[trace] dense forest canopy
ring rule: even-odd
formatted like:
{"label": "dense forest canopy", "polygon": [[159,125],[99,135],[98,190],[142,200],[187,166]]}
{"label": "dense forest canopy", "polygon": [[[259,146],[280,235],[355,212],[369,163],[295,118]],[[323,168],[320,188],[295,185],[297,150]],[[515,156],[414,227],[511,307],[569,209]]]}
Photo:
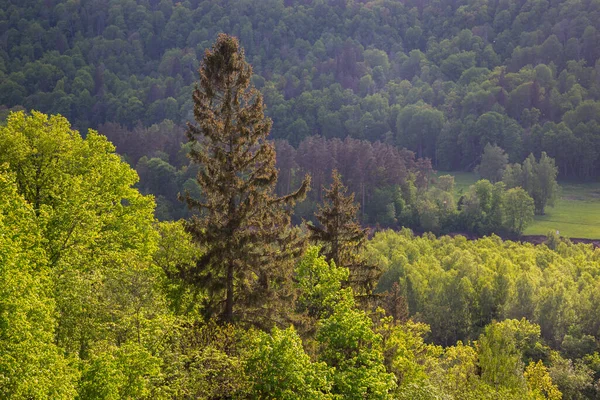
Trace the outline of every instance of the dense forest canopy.
{"label": "dense forest canopy", "polygon": [[[531,152],[538,158],[543,150],[554,159],[562,176],[595,177],[600,165],[599,119],[600,111],[600,3],[596,1],[501,0],[435,1],[300,1],[290,0],[244,1],[89,1],[1,1],[0,13],[0,104],[64,115],[80,129],[96,128],[110,136],[111,131],[123,132],[166,123],[182,124],[192,119],[192,91],[199,60],[220,31],[238,36],[254,69],[253,82],[264,94],[268,115],[273,118],[273,137],[287,140],[296,147],[307,136],[366,139],[401,146],[431,159],[436,170],[472,169],[479,163],[485,144],[496,144],[505,150],[511,162],[522,162]],[[178,151],[166,149],[157,129],[148,139],[173,158]],[[132,154],[139,150],[131,145],[117,144],[120,153]]]}
{"label": "dense forest canopy", "polygon": [[[558,173],[591,176],[598,163],[595,145],[597,104],[595,57],[594,3],[465,4],[370,2],[269,2],[129,3],[116,2],[16,3],[1,8],[0,95],[7,108],[52,111],[8,111],[0,129],[0,397],[10,399],[324,399],[523,400],[594,399],[600,397],[600,248],[571,242],[552,232],[539,246],[503,240],[492,232],[520,235],[528,222],[556,200]],[[411,230],[382,230],[371,236],[361,222],[396,227],[404,225],[436,233],[464,230],[489,237],[471,241],[462,236],[415,235]],[[434,176],[434,167],[473,169],[483,178],[459,194],[451,175]],[[237,32],[248,49],[247,58],[237,38],[217,31]],[[187,212],[172,205],[185,199]],[[304,203],[313,175],[315,187]],[[197,63],[200,81],[192,86]],[[564,156],[567,144],[577,153]],[[265,115],[264,99],[274,121]]]}
{"label": "dense forest canopy", "polygon": [[[358,206],[335,175],[317,218],[323,229],[299,230],[284,224],[255,225],[254,231],[267,239],[270,229],[298,233],[290,252],[281,253],[291,269],[273,269],[273,263],[255,267],[252,255],[260,251],[277,261],[273,248],[289,242],[253,240],[251,253],[244,254],[245,226],[235,231],[229,255],[238,255],[245,279],[236,280],[233,324],[214,318],[213,305],[225,288],[194,277],[206,256],[214,258],[219,219],[200,214],[196,220],[214,232],[209,235],[186,222],[155,222],[152,217],[154,204],[150,196],[142,196],[134,186],[137,174],[114,153],[114,146],[91,129],[84,139],[63,117],[21,112],[10,114],[6,126],[0,127],[0,304],[0,396],[9,399],[190,399],[195,398],[368,399],[555,399],[596,399],[600,390],[599,320],[600,250],[590,245],[575,245],[554,235],[540,246],[501,240],[497,235],[472,242],[463,237],[415,236],[411,231],[381,231],[368,241],[356,222]],[[281,318],[271,326],[263,326],[263,316],[247,318],[253,291],[267,283],[287,300],[257,303]],[[218,283],[221,263],[209,264]],[[376,266],[377,273],[363,274],[366,266]],[[302,245],[309,237],[316,245]],[[375,290],[365,292],[364,283]]]}

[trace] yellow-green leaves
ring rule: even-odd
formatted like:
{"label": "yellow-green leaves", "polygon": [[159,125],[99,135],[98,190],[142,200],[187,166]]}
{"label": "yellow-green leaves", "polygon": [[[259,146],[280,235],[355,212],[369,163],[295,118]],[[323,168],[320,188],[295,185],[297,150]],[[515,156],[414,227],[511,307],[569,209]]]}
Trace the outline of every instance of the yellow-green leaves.
{"label": "yellow-green leaves", "polygon": [[296,268],[296,277],[301,294],[298,300],[299,312],[306,312],[313,317],[322,317],[324,312],[329,309],[339,297],[339,292],[342,287],[342,283],[348,279],[349,272],[347,268],[337,267],[333,260],[328,263],[323,256],[319,255],[320,248],[317,246],[310,246]]}
{"label": "yellow-green leaves", "polygon": [[524,373],[527,383],[530,395],[532,399],[539,399],[558,400],[562,399],[562,394],[556,385],[554,385],[547,369],[541,361],[536,362],[538,363],[531,362],[527,367]]}
{"label": "yellow-green leaves", "polygon": [[19,192],[31,205],[39,216],[51,265],[65,264],[61,258],[67,258],[70,268],[89,269],[86,257],[122,250],[151,254],[156,239],[151,228],[153,206],[152,198],[141,196],[132,186],[137,182],[137,174],[114,153],[114,147],[106,138],[91,130],[84,140],[78,132],[71,129],[67,120],[60,116],[49,116],[33,111],[30,116],[20,112],[10,114],[7,125],[0,129],[0,162],[7,163],[7,168],[15,174]]}
{"label": "yellow-green leaves", "polygon": [[331,391],[331,372],[324,362],[311,362],[310,358],[303,349],[302,342],[292,326],[284,330],[274,328],[271,333],[257,332],[250,342],[249,354],[246,360],[246,369],[252,385],[252,398],[272,398],[285,400],[300,399],[332,399]]}
{"label": "yellow-green leaves", "polygon": [[0,166],[0,397],[8,399],[71,399],[75,394],[76,371],[63,356],[54,343],[55,304],[51,296],[49,273],[34,210],[17,192],[14,176]]}
{"label": "yellow-green leaves", "polygon": [[320,345],[319,359],[334,369],[332,393],[339,395],[345,399],[390,399],[392,391],[396,388],[396,380],[393,374],[387,372],[383,363],[382,340],[381,336],[373,331],[373,324],[371,320],[363,311],[356,308],[351,288],[341,290],[338,302],[334,305],[332,314],[327,318],[321,320],[317,335],[317,339]]}
{"label": "yellow-green leaves", "polygon": [[[25,321],[19,332],[34,330],[29,340],[33,340],[35,345],[28,345],[26,340],[10,339],[17,358],[11,365],[26,365],[44,361],[37,368],[39,377],[33,375],[22,379],[23,384],[44,388],[36,383],[46,379],[49,387],[63,388],[61,392],[46,395],[51,398],[73,398],[74,377],[58,354],[56,346],[65,354],[80,359],[84,373],[80,386],[95,385],[86,371],[98,367],[98,362],[122,353],[122,346],[136,346],[135,357],[119,356],[119,372],[136,368],[137,356],[161,351],[163,333],[171,324],[162,288],[164,271],[152,262],[152,257],[157,248],[158,235],[153,226],[154,201],[151,197],[141,195],[133,186],[137,181],[137,174],[115,154],[113,145],[103,136],[90,130],[85,138],[72,129],[65,118],[33,112],[29,115],[20,112],[10,114],[6,126],[0,127],[0,162],[3,166],[2,184],[8,188],[0,193],[13,199],[2,208],[4,215],[14,215],[4,218],[2,245],[9,246],[3,268],[11,282],[1,286],[15,291],[5,295],[7,304],[18,304],[25,314],[10,314],[10,321]],[[141,397],[146,389],[135,389],[130,396],[119,388],[118,397]],[[24,393],[25,397],[44,398],[43,393]],[[31,357],[29,361],[18,362],[19,357]],[[36,319],[28,325],[24,324],[31,318]],[[59,376],[60,383],[51,382]],[[32,347],[29,351],[20,345]],[[121,387],[117,381],[110,383]]]}
{"label": "yellow-green leaves", "polygon": [[171,310],[178,315],[199,316],[201,303],[204,296],[202,289],[188,283],[181,277],[191,272],[196,262],[202,254],[202,250],[193,242],[191,234],[185,230],[183,221],[176,222],[161,222],[154,225],[160,236],[157,250],[153,257],[154,263],[162,269],[167,279],[164,280],[165,289]]}
{"label": "yellow-green leaves", "polygon": [[97,351],[93,351],[89,362],[85,365],[79,392],[79,399],[103,399],[108,400],[148,398],[152,396],[153,383],[160,378],[160,359],[152,355],[148,350],[136,343],[129,343],[119,347],[103,344],[104,348],[99,345]]}

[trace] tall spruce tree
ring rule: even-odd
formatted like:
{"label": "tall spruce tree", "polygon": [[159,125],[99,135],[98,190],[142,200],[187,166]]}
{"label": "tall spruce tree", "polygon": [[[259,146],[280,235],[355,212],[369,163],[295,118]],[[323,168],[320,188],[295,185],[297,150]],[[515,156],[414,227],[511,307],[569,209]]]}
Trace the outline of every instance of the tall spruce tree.
{"label": "tall spruce tree", "polygon": [[348,268],[350,272],[349,283],[357,295],[361,297],[371,296],[380,274],[379,268],[368,263],[361,257],[361,253],[364,248],[367,239],[368,229],[363,229],[357,221],[357,213],[360,206],[354,202],[354,193],[347,195],[347,188],[343,185],[340,174],[335,169],[332,174],[333,182],[329,188],[324,188],[324,204],[319,207],[315,215],[320,226],[309,225],[311,241],[322,245],[322,253],[328,261],[333,260],[336,265]]}
{"label": "tall spruce tree", "polygon": [[311,181],[307,175],[298,191],[282,197],[276,197],[274,193],[277,177],[274,145],[266,140],[273,122],[264,116],[263,96],[249,84],[253,69],[246,61],[236,38],[221,33],[211,50],[207,50],[199,71],[200,80],[193,94],[196,125],[188,124],[187,137],[193,144],[189,158],[201,167],[197,179],[202,191],[202,199],[196,199],[187,194],[185,198],[189,208],[197,212],[187,223],[187,228],[204,251],[196,266],[184,274],[188,280],[203,287],[207,291],[204,308],[207,317],[216,317],[225,322],[243,322],[265,327],[273,325],[287,308],[284,303],[293,297],[293,287],[290,283],[294,259],[301,253],[303,244],[298,232],[290,227],[291,205],[304,197]]}

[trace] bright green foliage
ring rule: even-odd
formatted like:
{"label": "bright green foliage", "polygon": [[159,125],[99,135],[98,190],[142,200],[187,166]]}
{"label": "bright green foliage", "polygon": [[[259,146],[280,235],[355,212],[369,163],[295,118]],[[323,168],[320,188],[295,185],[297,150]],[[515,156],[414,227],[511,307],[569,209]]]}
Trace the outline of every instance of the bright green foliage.
{"label": "bright green foliage", "polygon": [[484,398],[483,394],[488,390],[480,379],[477,362],[478,362],[476,349],[471,346],[465,345],[460,341],[454,346],[446,348],[443,355],[440,359],[441,372],[434,375],[436,380],[444,392],[451,394],[454,398],[461,399],[477,399]]}
{"label": "bright green foliage", "polygon": [[114,147],[102,136],[91,130],[85,139],[71,129],[65,118],[33,112],[30,116],[20,113],[10,114],[6,127],[0,128],[0,160],[8,163],[9,170],[15,171],[18,190],[32,206],[38,216],[55,286],[55,297],[60,315],[58,323],[57,341],[69,353],[74,352],[85,358],[89,343],[95,340],[112,338],[116,343],[132,338],[140,339],[142,332],[155,317],[161,305],[154,283],[161,273],[149,264],[156,245],[156,234],[152,228],[153,202],[151,198],[143,196],[133,187],[137,180],[137,174],[114,153]]}
{"label": "bright green foliage", "polygon": [[524,319],[520,321],[514,320],[506,320],[502,322],[488,325],[478,341],[479,365],[482,371],[482,379],[495,388],[502,386],[515,390],[522,390],[526,382],[522,373],[524,366],[523,356],[525,351],[533,348],[540,337],[539,327],[531,324]]}
{"label": "bright green foliage", "polygon": [[34,209],[18,194],[14,175],[5,170],[5,164],[0,167],[0,397],[8,399],[69,399],[75,396],[76,371],[56,345],[54,339],[55,315],[55,303],[52,298],[50,272],[45,252],[43,248],[43,239],[37,223]]}
{"label": "bright green foliage", "polygon": [[[558,242],[553,250],[545,246],[503,242],[497,237],[468,241],[462,237],[437,239],[431,236],[413,237],[408,231],[400,232],[379,232],[370,243],[370,252],[379,256],[383,265],[395,274],[406,295],[410,313],[429,324],[433,341],[446,346],[442,355],[432,358],[423,349],[416,370],[412,361],[415,357],[404,351],[403,356],[393,363],[396,352],[403,347],[402,342],[395,342],[383,333],[386,364],[398,376],[401,389],[405,387],[402,377],[403,369],[421,379],[419,384],[408,384],[409,394],[414,388],[417,399],[425,388],[433,386],[433,392],[463,399],[492,399],[499,395],[508,399],[560,398],[560,391],[568,398],[594,398],[596,391],[592,387],[591,369],[582,362],[565,359],[550,350],[547,344],[575,357],[592,354],[596,350],[597,333],[597,297],[593,291],[597,288],[598,252],[590,246],[572,245],[565,241]],[[457,339],[475,339],[480,336],[475,347],[459,344],[449,347]]]}
{"label": "bright green foliage", "polygon": [[326,362],[331,369],[332,394],[346,398],[361,398],[366,395],[373,398],[388,398],[396,384],[392,374],[387,373],[383,361],[382,337],[374,329],[372,321],[363,311],[356,308],[351,288],[342,289],[342,282],[349,276],[346,268],[336,267],[333,262],[327,263],[323,257],[319,255],[319,247],[309,247],[305,256],[297,268],[297,277],[301,291],[298,303],[301,311],[307,310],[310,316],[319,318],[317,334],[318,352],[319,360]]}
{"label": "bright green foliage", "polygon": [[558,389],[556,385],[554,385],[546,367],[543,365],[542,361],[538,361],[537,363],[531,362],[527,367],[524,374],[529,390],[529,396],[533,399],[561,400],[563,398],[561,393]]}
{"label": "bright green foliage", "polygon": [[334,398],[329,394],[332,383],[331,378],[332,372],[324,362],[311,362],[310,358],[304,351],[301,340],[295,331],[293,327],[283,330],[274,327],[271,333],[257,332],[249,344],[249,353],[245,359],[245,363],[248,376],[252,384],[250,397],[257,399],[281,399],[285,400],[298,399],[329,399]]}
{"label": "bright green foliage", "polygon": [[148,398],[153,395],[153,384],[160,378],[160,359],[154,356],[137,343],[129,343],[120,347],[110,346],[98,350],[92,349],[90,358],[83,369],[82,375],[78,390],[79,398],[84,399],[104,399],[108,400]]}
{"label": "bright green foliage", "polygon": [[383,341],[384,362],[388,371],[393,372],[399,383],[397,391],[401,398],[408,398],[412,396],[425,399],[435,399],[431,392],[435,392],[433,385],[430,381],[431,376],[438,368],[439,358],[443,351],[441,347],[426,343],[424,337],[431,331],[427,325],[410,321],[400,324],[395,323],[391,317],[381,318],[380,324],[376,328],[376,332],[382,335]]}
{"label": "bright green foliage", "polygon": [[324,256],[319,256],[320,250],[318,246],[309,246],[301,260],[296,267],[296,278],[301,293],[297,301],[297,305],[300,312],[307,312],[309,316],[317,317],[321,317],[332,311],[331,308],[337,298],[342,287],[342,283],[348,279],[349,272],[347,268],[337,267],[333,261],[327,262]]}
{"label": "bright green foliage", "polygon": [[167,278],[164,283],[170,307],[173,312],[178,315],[199,315],[202,295],[201,290],[195,286],[187,284],[185,280],[181,278],[180,271],[187,271],[192,268],[201,255],[202,251],[193,241],[190,233],[185,230],[184,224],[182,220],[174,222],[160,222],[154,225],[160,236],[158,243],[158,249],[153,257],[153,262],[163,270]]}
{"label": "bright green foliage", "polygon": [[[485,354],[478,354],[477,345],[473,346],[464,345],[459,341],[456,346],[446,348],[439,365],[440,370],[433,374],[434,379],[448,398],[470,400],[491,399],[529,400],[556,399],[557,390],[541,361],[537,364],[533,363],[525,370],[520,365],[511,371],[512,364],[505,365],[510,379],[496,384],[490,383],[483,374],[481,364],[487,360]],[[506,362],[507,358],[500,355],[500,365],[502,361]],[[523,385],[526,380],[527,385]]]}
{"label": "bright green foliage", "polygon": [[[158,236],[152,226],[154,203],[151,197],[143,196],[132,186],[137,182],[137,174],[114,153],[114,146],[104,137],[91,130],[84,140],[61,116],[48,116],[34,112],[30,115],[15,112],[9,116],[6,126],[0,128],[0,158],[15,177],[16,187],[32,210],[33,223],[40,234],[40,252],[47,257],[46,269],[41,270],[49,279],[46,295],[51,297],[47,304],[56,304],[56,322],[49,329],[54,332],[53,340],[66,355],[80,358],[83,372],[80,387],[121,396],[138,397],[148,392],[152,386],[146,379],[145,363],[163,346],[160,339],[174,320],[167,313],[167,306],[162,290],[164,271],[152,262]],[[99,372],[99,376],[114,377],[115,381],[93,382],[94,368],[104,371],[118,370],[122,372]],[[129,357],[129,350],[120,347],[134,342],[137,348]],[[117,366],[100,367],[114,357],[118,358]],[[133,377],[137,373],[145,383]],[[64,383],[70,382],[66,372]]]}
{"label": "bright green foliage", "polygon": [[393,271],[406,296],[410,316],[419,315],[422,321],[430,325],[433,343],[452,345],[458,340],[475,340],[486,326],[494,320],[525,317],[540,326],[542,337],[552,346],[560,346],[571,325],[575,324],[581,328],[576,339],[590,334],[597,339],[598,325],[596,316],[599,298],[594,291],[598,287],[599,253],[590,246],[576,245],[560,242],[554,250],[541,246],[504,241],[494,236],[469,242],[465,237],[444,237],[437,239],[431,236],[415,237],[407,230],[400,232],[385,231],[377,233],[370,243],[370,253],[379,259],[386,270]]}
{"label": "bright green foliage", "polygon": [[382,340],[381,336],[373,331],[373,324],[370,318],[362,311],[357,309],[354,303],[351,289],[343,289],[338,302],[334,305],[332,314],[321,321],[317,335],[317,339],[320,345],[319,360],[326,362],[328,366],[334,368],[332,393],[346,399],[361,399],[367,397],[373,399],[390,399],[396,384],[394,375],[387,372],[383,363]]}

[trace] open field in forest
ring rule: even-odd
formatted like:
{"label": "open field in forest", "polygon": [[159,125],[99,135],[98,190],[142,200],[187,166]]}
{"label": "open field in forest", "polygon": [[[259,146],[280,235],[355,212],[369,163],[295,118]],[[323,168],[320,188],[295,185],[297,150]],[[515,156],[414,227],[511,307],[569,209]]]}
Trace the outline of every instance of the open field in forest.
{"label": "open field in forest", "polygon": [[[552,230],[558,230],[561,236],[576,238],[585,238],[596,239],[600,238],[600,182],[590,183],[563,182],[559,182],[562,191],[554,207],[548,207],[544,216],[535,216],[535,221],[525,230],[524,235],[545,235]],[[478,178],[476,174],[464,172],[450,172],[455,178],[457,195],[476,182]],[[446,172],[441,172],[437,175],[449,174]]]}
{"label": "open field in forest", "polygon": [[589,183],[585,184],[579,183],[559,182],[562,188],[562,192],[554,207],[547,208],[546,215],[535,217],[535,221],[526,229],[525,234],[530,235],[546,234],[551,230],[558,230],[562,236],[568,237],[585,238],[591,238],[595,239],[600,238],[600,183]]}
{"label": "open field in forest", "polygon": [[470,172],[441,172],[441,171],[436,174],[437,176],[446,175],[450,175],[454,176],[455,180],[455,185],[456,193],[457,197],[461,197],[459,196],[468,189],[468,187],[476,183],[479,178],[477,174]]}

